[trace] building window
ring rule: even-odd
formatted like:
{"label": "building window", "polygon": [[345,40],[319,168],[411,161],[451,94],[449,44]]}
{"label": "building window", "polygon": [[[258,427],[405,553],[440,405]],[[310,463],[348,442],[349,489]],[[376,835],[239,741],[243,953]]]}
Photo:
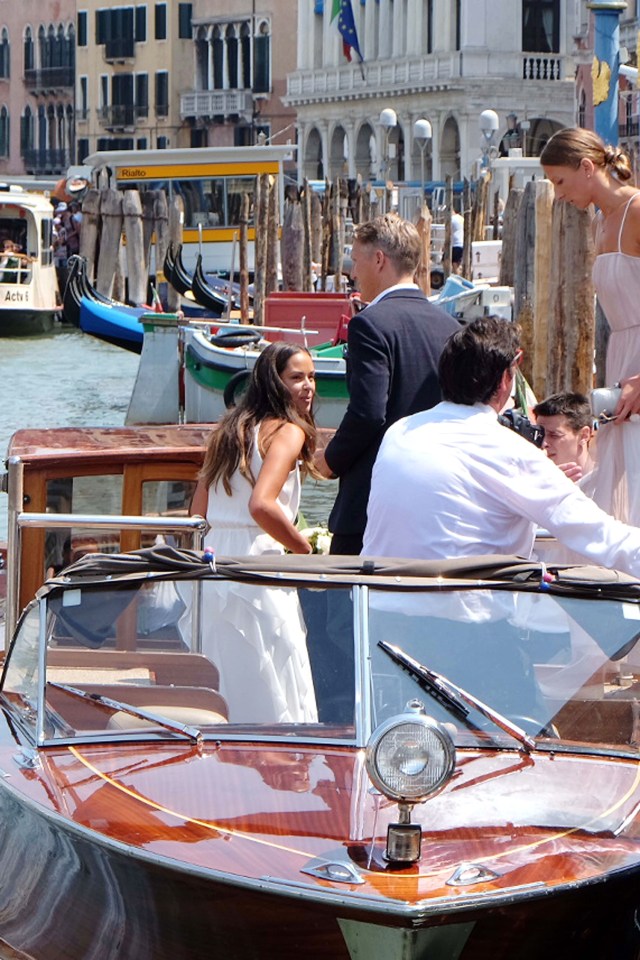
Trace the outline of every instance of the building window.
{"label": "building window", "polygon": [[167,26],[166,3],[155,3],[155,40],[163,40],[167,39]]}
{"label": "building window", "polygon": [[135,36],[136,42],[145,42],[147,38],[146,34],[147,28],[147,10],[146,6],[136,6],[135,11]]}
{"label": "building window", "polygon": [[270,89],[270,29],[267,21],[262,21],[259,26],[258,33],[254,38],[254,74],[252,88],[255,93],[267,93]]}
{"label": "building window", "polygon": [[136,150],[146,150],[148,147],[148,142],[146,137],[136,138]]}
{"label": "building window", "polygon": [[88,138],[80,138],[77,142],[77,159],[79,163],[83,163],[86,158],[90,153],[89,142]]}
{"label": "building window", "polygon": [[548,53],[559,53],[560,0],[523,0],[523,30],[522,49],[527,52]]}
{"label": "building window", "polygon": [[5,157],[9,157],[9,113],[7,107],[3,105],[0,109],[0,156]]}
{"label": "building window", "polygon": [[77,42],[79,46],[83,47],[87,46],[87,11],[79,11],[77,15],[77,32],[78,38]]}
{"label": "building window", "polygon": [[24,36],[24,71],[34,70],[34,45],[31,27],[27,27]]}
{"label": "building window", "polygon": [[157,149],[167,149],[169,144],[168,137],[163,135],[157,138]]}
{"label": "building window", "polygon": [[7,28],[5,26],[0,33],[0,78],[9,78],[10,74],[10,51],[9,36]]}
{"label": "building window", "polygon": [[79,115],[81,120],[86,120],[88,115],[88,76],[81,76],[79,79]]}
{"label": "building window", "polygon": [[582,128],[586,128],[586,95],[584,89],[580,93],[578,111],[578,126]]}
{"label": "building window", "polygon": [[192,4],[180,2],[178,6],[179,22],[179,29],[178,36],[182,39],[192,39]]}
{"label": "building window", "polygon": [[135,12],[133,7],[115,7],[115,8],[96,10],[96,44],[105,46],[104,54],[107,60],[120,59],[133,59],[135,39],[134,32],[134,16]]}
{"label": "building window", "polygon": [[138,118],[148,117],[149,108],[148,91],[148,74],[137,74],[135,78],[135,97],[136,113]]}
{"label": "building window", "polygon": [[168,94],[168,72],[162,71],[155,74],[155,111],[157,117],[166,117],[169,111]]}
{"label": "building window", "polygon": [[24,157],[28,151],[33,150],[34,136],[33,115],[30,107],[27,106],[21,118],[20,131],[20,148],[21,156]]}

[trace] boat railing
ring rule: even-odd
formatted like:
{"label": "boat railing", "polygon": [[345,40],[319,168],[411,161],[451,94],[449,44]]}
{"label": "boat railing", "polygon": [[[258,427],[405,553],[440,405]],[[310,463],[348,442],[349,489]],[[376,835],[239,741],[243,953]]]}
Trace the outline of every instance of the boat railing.
{"label": "boat railing", "polygon": [[188,327],[209,328],[213,326],[223,326],[232,328],[237,328],[239,333],[251,332],[255,332],[259,333],[263,331],[268,332],[309,334],[318,335],[320,331],[308,328],[302,324],[299,328],[293,327],[286,327],[266,326],[254,324],[240,324],[232,321],[212,319],[208,320],[197,320],[189,318],[181,327]]}
{"label": "boat railing", "polygon": [[[201,550],[207,525],[206,520],[201,516],[185,517],[129,516],[125,515],[100,515],[65,513],[19,512],[15,518],[13,528],[9,530],[7,557],[7,581],[5,646],[7,650],[17,622],[20,584],[21,533],[23,529],[55,529],[66,528],[117,531],[125,529],[160,534],[191,533],[191,549]],[[194,622],[194,635],[199,636],[198,624]],[[193,616],[197,616],[197,604]]]}

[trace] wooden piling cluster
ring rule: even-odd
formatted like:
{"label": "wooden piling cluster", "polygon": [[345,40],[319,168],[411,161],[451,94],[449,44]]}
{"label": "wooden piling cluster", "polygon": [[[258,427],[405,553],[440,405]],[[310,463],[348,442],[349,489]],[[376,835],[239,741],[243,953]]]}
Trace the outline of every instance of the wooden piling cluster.
{"label": "wooden piling cluster", "polygon": [[[512,191],[506,206],[503,228],[503,257],[500,281],[514,286],[514,318],[522,327],[523,371],[539,399],[554,393],[569,390],[588,394],[594,385],[595,317],[594,289],[591,274],[594,253],[591,229],[591,214],[564,203],[554,203],[552,184],[547,180],[529,181],[522,192]],[[514,253],[512,264],[510,256],[511,249]]]}
{"label": "wooden piling cluster", "polygon": [[[589,392],[593,385],[594,354],[598,384],[603,382],[603,357],[606,340],[597,328],[591,273],[593,254],[589,214],[553,200],[553,189],[549,181],[529,181],[523,190],[510,190],[502,217],[502,254],[499,285],[514,287],[514,318],[522,328],[525,374],[538,398],[563,390]],[[276,269],[281,262],[283,290],[326,290],[328,276],[338,289],[342,282],[348,223],[360,223],[376,215],[371,189],[358,179],[326,181],[323,194],[311,189],[308,182],[286,189],[282,225],[279,221],[279,185],[274,177],[265,174],[258,178],[253,214],[256,234],[253,323],[262,324],[266,297],[280,285]],[[150,264],[155,260],[156,270],[162,270],[168,243],[181,244],[184,212],[179,196],[168,205],[164,191],[117,191],[106,187],[89,191],[84,201],[80,254],[87,258],[88,271],[101,294],[125,296],[122,275],[128,278],[128,302],[147,303]],[[485,238],[485,220],[492,222],[494,239],[498,231],[499,197],[491,192],[491,177],[486,173],[474,184],[464,182],[461,211],[466,222],[462,274],[472,277],[471,243]],[[240,314],[245,322],[249,319],[247,236],[252,211],[248,195],[243,200],[238,233],[234,241],[234,262],[229,268],[240,272]],[[422,255],[416,279],[426,294],[430,293],[431,243],[431,213],[425,204],[415,218],[422,240]],[[446,185],[443,268],[446,276],[450,269],[453,184],[449,176]],[[180,296],[169,286],[167,308],[178,310]]]}

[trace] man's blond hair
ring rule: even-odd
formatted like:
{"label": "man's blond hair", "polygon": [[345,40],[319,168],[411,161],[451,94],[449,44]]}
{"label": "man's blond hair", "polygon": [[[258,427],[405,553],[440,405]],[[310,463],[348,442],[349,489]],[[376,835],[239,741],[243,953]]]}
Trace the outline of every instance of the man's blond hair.
{"label": "man's blond hair", "polygon": [[354,239],[360,243],[381,249],[392,262],[400,275],[413,275],[418,267],[421,245],[420,236],[416,227],[409,221],[403,219],[394,213],[387,213],[364,223],[357,225],[354,230]]}

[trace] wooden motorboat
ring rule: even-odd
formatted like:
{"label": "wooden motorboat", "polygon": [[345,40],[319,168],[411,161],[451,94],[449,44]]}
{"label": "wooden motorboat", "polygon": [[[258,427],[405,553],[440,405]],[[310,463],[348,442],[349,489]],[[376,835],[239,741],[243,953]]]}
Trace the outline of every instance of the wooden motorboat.
{"label": "wooden motorboat", "polygon": [[[226,329],[220,327],[213,333],[195,326],[185,325],[178,330],[183,344],[184,392],[184,414],[186,422],[217,421],[245,387],[250,373],[264,344],[261,328],[233,325]],[[346,364],[343,344],[326,343],[309,347],[316,370],[316,421],[321,427],[334,428],[340,423],[347,406]],[[278,332],[265,331],[265,337],[304,342],[304,331],[290,331],[283,328]]]}
{"label": "wooden motorboat", "polygon": [[[131,528],[106,530],[79,528],[74,515],[84,513],[101,514],[105,517],[131,515],[147,518],[160,515],[170,520],[186,516],[213,424],[168,424],[159,426],[92,427],[18,430],[11,438],[6,454],[7,473],[0,476],[0,487],[8,496],[8,547],[5,565],[0,566],[0,596],[6,596],[7,636],[11,634],[20,613],[46,578],[47,572],[56,571],[87,547],[90,538],[103,550],[130,550],[154,543],[155,535]],[[43,529],[30,526],[27,522],[32,511],[46,514],[49,522]],[[53,526],[60,514],[71,514],[68,525]],[[324,446],[330,433],[319,431],[319,445]],[[5,608],[0,605],[0,620]]]}
{"label": "wooden motorboat", "polygon": [[[640,661],[637,648],[640,583],[593,567],[555,569],[503,556],[431,563],[342,557],[221,558],[165,544],[133,553],[86,555],[44,586],[20,619],[0,682],[0,853],[2,946],[37,960],[101,957],[109,943],[123,960],[204,960],[214,954],[236,960],[424,960],[538,960],[542,955],[573,960],[630,960],[638,955],[637,886],[640,869],[640,754],[637,727]],[[247,610],[258,620],[269,591],[287,595],[299,608],[315,689],[318,717],[259,717],[260,681],[236,674],[210,652],[224,621],[211,619],[215,598],[233,607],[240,638]],[[279,627],[263,620],[261,627],[278,651]]]}
{"label": "wooden motorboat", "polygon": [[0,184],[0,241],[13,241],[13,250],[0,263],[0,336],[19,336],[45,333],[52,329],[59,313],[56,296],[57,282],[52,252],[53,207],[45,195],[25,191],[21,186]]}

